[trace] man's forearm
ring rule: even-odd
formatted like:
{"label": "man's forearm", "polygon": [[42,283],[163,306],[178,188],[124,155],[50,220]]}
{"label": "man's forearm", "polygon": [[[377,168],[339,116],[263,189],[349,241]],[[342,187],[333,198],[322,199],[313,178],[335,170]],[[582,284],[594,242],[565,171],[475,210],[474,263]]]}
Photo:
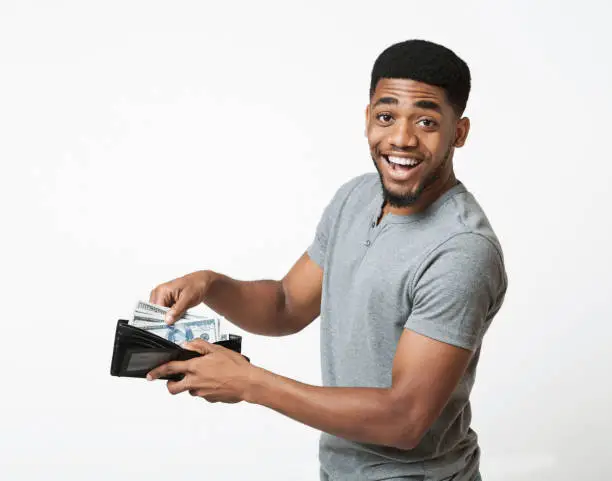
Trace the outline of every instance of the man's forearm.
{"label": "man's forearm", "polygon": [[265,406],[302,423],[324,432],[353,441],[391,446],[403,449],[412,449],[417,441],[417,434],[409,422],[410,406],[400,406],[394,400],[392,389],[374,388],[322,387],[309,385],[254,367],[245,398],[247,402]]}
{"label": "man's forearm", "polygon": [[245,330],[252,333],[271,336],[281,336],[293,333],[292,326],[284,318],[285,298],[281,282],[271,280],[249,281],[236,280],[222,274],[212,272],[213,281],[205,296],[204,303],[236,325]]}

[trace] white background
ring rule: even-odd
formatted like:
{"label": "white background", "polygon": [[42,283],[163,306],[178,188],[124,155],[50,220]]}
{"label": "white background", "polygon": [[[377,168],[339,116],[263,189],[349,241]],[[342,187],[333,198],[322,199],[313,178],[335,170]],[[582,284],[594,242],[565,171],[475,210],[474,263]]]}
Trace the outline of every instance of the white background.
{"label": "white background", "polygon": [[[484,207],[504,247],[510,284],[506,302],[486,338],[473,396],[474,428],[480,436],[484,481],[608,480],[612,474],[610,351],[610,231],[610,114],[612,110],[609,9],[605,2],[318,2],[32,2],[3,0],[0,6],[0,202],[2,225],[0,257],[3,329],[0,446],[1,480],[157,480],[318,479],[317,431],[256,405],[211,405],[187,395],[170,397],[164,384],[110,377],[109,368],[116,319],[129,316],[134,304],[159,283],[207,267],[241,279],[280,278],[309,245],[322,210],[341,183],[373,168],[363,133],[371,64],[386,45],[409,38],[424,38],[447,45],[468,62],[474,80],[467,112],[473,126],[465,147],[455,152],[456,173]],[[319,384],[318,321],[298,335],[274,340],[246,334],[243,347],[257,365],[307,383]]]}

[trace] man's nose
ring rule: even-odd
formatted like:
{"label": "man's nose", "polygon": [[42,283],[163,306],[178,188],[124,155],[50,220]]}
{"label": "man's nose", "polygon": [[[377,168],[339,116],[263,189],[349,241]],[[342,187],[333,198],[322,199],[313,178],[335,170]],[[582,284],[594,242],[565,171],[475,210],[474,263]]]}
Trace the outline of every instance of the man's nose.
{"label": "man's nose", "polygon": [[396,121],[393,127],[394,130],[392,131],[390,139],[389,138],[391,144],[398,148],[413,148],[418,146],[418,138],[415,133],[413,128],[409,122],[403,121]]}

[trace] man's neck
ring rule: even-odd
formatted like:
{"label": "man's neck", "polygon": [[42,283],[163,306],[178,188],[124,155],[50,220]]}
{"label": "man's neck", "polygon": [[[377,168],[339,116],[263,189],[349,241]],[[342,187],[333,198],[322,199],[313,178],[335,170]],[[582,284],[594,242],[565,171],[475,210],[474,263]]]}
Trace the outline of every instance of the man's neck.
{"label": "man's neck", "polygon": [[447,179],[441,184],[436,183],[423,191],[416,203],[406,207],[398,207],[390,206],[387,201],[383,207],[382,214],[380,220],[387,214],[391,213],[395,215],[404,216],[412,215],[422,211],[429,207],[436,200],[458,183],[453,171],[451,172]]}

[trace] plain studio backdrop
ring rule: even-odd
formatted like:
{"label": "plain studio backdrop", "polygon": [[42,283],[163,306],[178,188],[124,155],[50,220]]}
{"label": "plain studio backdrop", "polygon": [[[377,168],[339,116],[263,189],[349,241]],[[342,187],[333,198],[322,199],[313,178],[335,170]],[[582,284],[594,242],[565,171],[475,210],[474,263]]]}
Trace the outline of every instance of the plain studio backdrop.
{"label": "plain studio backdrop", "polygon": [[[455,151],[456,173],[482,204],[504,246],[510,283],[506,302],[485,339],[473,397],[473,427],[480,437],[484,481],[609,480],[611,444],[610,324],[610,114],[612,110],[609,11],[606,2],[318,2],[28,2],[3,0],[0,6],[0,136],[2,233],[1,248],[3,345],[0,351],[3,370],[0,434],[0,479],[5,480],[238,480],[317,480],[317,431],[259,406],[210,404],[185,394],[173,398],[163,384],[109,376],[115,324],[158,284],[206,267],[242,279],[280,279],[310,244],[321,213],[338,187],[352,177],[374,169],[363,132],[371,67],[377,55],[389,44],[409,38],[424,38],[449,46],[470,65],[474,84],[466,112],[472,127],[465,147]],[[245,351],[258,366],[307,383],[320,384],[319,321],[302,332],[284,339],[243,334]]]}

